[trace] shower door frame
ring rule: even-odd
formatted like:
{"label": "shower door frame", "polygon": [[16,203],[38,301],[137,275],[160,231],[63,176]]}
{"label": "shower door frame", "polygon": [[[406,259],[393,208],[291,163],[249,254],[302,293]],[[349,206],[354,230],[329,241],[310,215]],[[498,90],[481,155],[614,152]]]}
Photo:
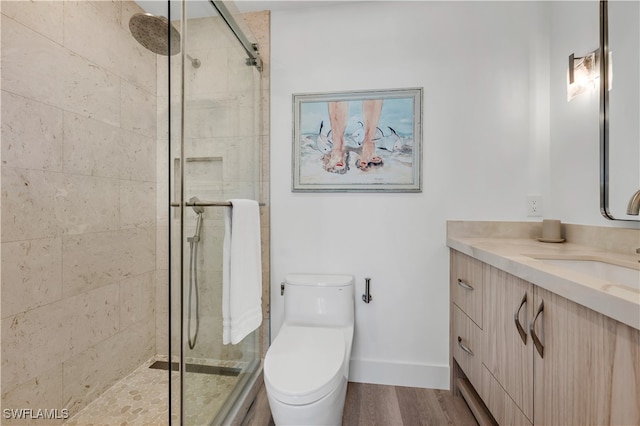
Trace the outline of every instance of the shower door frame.
{"label": "shower door frame", "polygon": [[[171,100],[173,95],[171,88],[171,55],[168,55],[168,147],[168,218],[168,245],[169,253],[168,266],[169,272],[168,301],[168,350],[169,362],[172,357],[172,321],[174,313],[171,308],[173,283],[172,264],[172,217],[177,207],[179,212],[179,267],[180,311],[179,390],[179,425],[185,424],[185,378],[186,370],[185,347],[185,300],[184,281],[185,215],[186,209],[192,207],[185,199],[185,163],[187,162],[185,150],[185,109],[186,102],[185,83],[187,57],[186,51],[187,17],[187,0],[172,0],[180,2],[180,32],[182,36],[180,42],[180,78],[179,163],[178,162],[180,185],[171,184],[171,177],[175,173],[172,160],[172,136],[173,132]],[[221,17],[247,54],[246,66],[255,66],[261,73],[263,64],[257,43],[251,43],[235,20],[223,0],[209,0],[210,5]],[[209,424],[221,424],[238,404],[239,398],[259,372],[260,357],[252,359],[248,369],[251,373],[242,376]],[[168,373],[168,389],[169,397],[168,412],[169,424],[171,424],[173,415],[172,404],[173,389],[172,368],[170,367]],[[259,328],[246,337],[255,339],[255,346],[259,346],[261,332]],[[171,0],[167,0],[168,20],[172,23],[171,8]],[[167,38],[171,36],[171,26],[168,26]],[[172,187],[177,191],[172,194]],[[256,99],[257,104],[260,105],[260,101]]]}

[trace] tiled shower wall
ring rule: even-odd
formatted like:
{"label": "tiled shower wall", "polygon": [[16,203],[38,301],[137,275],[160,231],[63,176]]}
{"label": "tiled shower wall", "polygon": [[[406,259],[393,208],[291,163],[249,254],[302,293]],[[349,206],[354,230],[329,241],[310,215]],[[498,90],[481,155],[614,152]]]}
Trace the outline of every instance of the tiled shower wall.
{"label": "tiled shower wall", "polygon": [[140,9],[132,2],[97,1],[93,2],[54,1],[46,2],[2,1],[1,5],[2,53],[1,97],[2,113],[2,194],[1,367],[2,408],[68,408],[72,414],[155,353],[156,187],[156,55],[144,49],[129,35],[128,18]]}

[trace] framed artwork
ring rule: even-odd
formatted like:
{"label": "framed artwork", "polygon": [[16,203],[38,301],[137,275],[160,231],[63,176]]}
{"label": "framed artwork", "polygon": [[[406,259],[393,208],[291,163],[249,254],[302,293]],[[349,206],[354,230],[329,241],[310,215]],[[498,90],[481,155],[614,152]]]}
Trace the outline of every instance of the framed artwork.
{"label": "framed artwork", "polygon": [[293,94],[293,110],[294,126],[293,130],[292,191],[297,192],[421,192],[422,112],[422,88],[408,88],[404,89],[375,90],[329,93]]}

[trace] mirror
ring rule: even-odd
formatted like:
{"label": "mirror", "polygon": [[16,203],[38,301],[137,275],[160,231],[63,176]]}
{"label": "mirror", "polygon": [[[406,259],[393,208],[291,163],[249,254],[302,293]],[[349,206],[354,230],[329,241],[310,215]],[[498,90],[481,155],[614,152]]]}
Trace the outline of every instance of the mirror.
{"label": "mirror", "polygon": [[640,188],[640,108],[640,20],[640,2],[601,0],[600,5],[600,49],[601,55],[600,82],[600,158],[601,192],[600,202],[602,215],[611,220],[640,221],[640,216],[627,214],[627,208],[631,199]]}

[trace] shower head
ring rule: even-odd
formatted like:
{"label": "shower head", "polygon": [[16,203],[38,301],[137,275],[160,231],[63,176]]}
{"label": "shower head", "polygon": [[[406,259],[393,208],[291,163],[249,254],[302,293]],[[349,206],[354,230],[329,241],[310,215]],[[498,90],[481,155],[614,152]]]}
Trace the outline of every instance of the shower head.
{"label": "shower head", "polygon": [[[204,208],[201,206],[192,206],[193,209],[196,214],[200,214],[204,213]],[[197,197],[193,197],[189,199],[189,203],[195,203],[200,201]]]}
{"label": "shower head", "polygon": [[[147,49],[157,54],[167,56],[169,52],[173,55],[180,52],[180,35],[173,25],[170,25],[168,20],[165,17],[153,15],[148,13],[137,13],[132,16],[129,22],[129,27],[132,34],[137,41]],[[191,61],[193,68],[199,68],[201,64],[200,60],[187,54],[186,58]],[[170,31],[170,44],[168,41],[168,31]]]}
{"label": "shower head", "polygon": [[[136,13],[130,18],[129,27],[131,33],[138,42],[143,46],[154,53],[166,56],[176,54],[180,52],[180,34],[169,22],[165,17],[153,15],[148,13]],[[170,30],[170,36],[167,35]]]}

